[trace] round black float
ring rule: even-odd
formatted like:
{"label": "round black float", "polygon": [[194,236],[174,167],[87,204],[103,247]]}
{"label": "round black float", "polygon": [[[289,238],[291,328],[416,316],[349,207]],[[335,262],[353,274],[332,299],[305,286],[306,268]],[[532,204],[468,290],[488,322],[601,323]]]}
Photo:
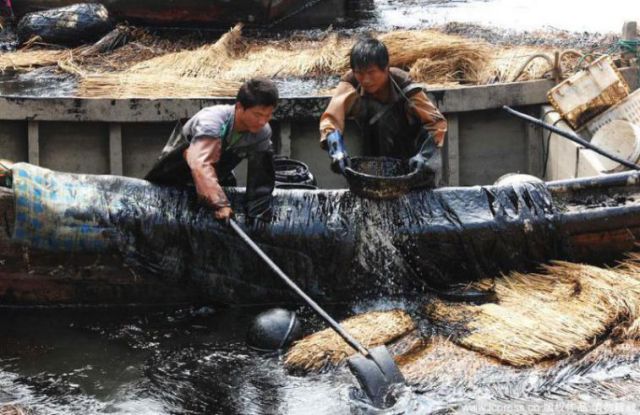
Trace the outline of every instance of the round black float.
{"label": "round black float", "polygon": [[273,351],[282,350],[301,337],[301,327],[295,312],[279,308],[274,308],[261,313],[255,318],[247,334],[247,344],[252,348],[261,351]]}

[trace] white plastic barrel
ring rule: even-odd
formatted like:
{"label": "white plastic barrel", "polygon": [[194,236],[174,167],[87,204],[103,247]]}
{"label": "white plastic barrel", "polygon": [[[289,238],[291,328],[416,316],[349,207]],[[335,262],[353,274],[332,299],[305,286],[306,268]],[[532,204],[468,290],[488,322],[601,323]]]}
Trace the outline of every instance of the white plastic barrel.
{"label": "white plastic barrel", "polygon": [[[601,127],[594,135],[591,141],[592,144],[622,159],[636,164],[640,158],[640,126],[634,124],[628,121],[620,120],[614,120],[609,123]],[[598,155],[599,158],[606,172],[618,172],[627,169],[623,165],[604,156]]]}
{"label": "white plastic barrel", "polygon": [[528,182],[535,183],[542,183],[543,181],[539,178],[535,176],[527,174],[515,173],[507,173],[497,179],[494,183],[494,185],[511,185],[524,183]]}

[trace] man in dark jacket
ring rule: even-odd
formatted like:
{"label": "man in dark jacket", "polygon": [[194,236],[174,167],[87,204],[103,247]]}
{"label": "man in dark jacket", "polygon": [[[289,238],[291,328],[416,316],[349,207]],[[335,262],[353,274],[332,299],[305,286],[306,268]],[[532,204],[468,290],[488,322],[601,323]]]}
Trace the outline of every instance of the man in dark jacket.
{"label": "man in dark jacket", "polygon": [[365,38],[360,40],[353,46],[350,56],[351,71],[342,77],[326,110],[321,117],[320,123],[321,143],[322,147],[328,150],[334,172],[343,173],[349,161],[343,138],[343,134],[346,118],[354,118],[363,135],[365,155],[409,159],[410,168],[432,175],[434,186],[439,184],[442,169],[441,150],[447,128],[447,122],[443,116],[427,97],[422,86],[414,83],[408,73],[396,68],[389,68],[389,56],[386,46],[375,38]]}
{"label": "man in dark jacket", "polygon": [[233,212],[222,185],[235,185],[233,170],[244,158],[248,160],[247,186],[245,200],[247,215],[254,218],[265,219],[269,217],[271,205],[271,195],[274,189],[275,177],[271,137],[272,133],[269,123],[278,100],[278,91],[274,84],[266,79],[257,78],[246,81],[238,91],[235,105],[218,105],[204,108],[186,122],[184,126],[175,130],[159,161],[145,178],[151,181],[163,184],[177,184],[190,178],[184,173],[188,170],[197,192],[203,201],[213,208],[216,219],[227,220],[232,216]]}

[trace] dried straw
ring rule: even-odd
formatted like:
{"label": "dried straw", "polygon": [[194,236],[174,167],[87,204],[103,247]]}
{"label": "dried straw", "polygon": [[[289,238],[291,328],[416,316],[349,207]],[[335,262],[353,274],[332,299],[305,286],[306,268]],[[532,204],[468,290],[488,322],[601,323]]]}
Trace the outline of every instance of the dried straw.
{"label": "dried straw", "polygon": [[488,368],[497,366],[496,361],[459,346],[441,336],[434,336],[426,347],[417,349],[412,352],[398,357],[396,361],[407,381],[414,384],[428,385],[430,389],[439,388],[446,390],[454,389],[453,385],[457,385],[475,380],[476,374]]}
{"label": "dried straw", "polygon": [[[422,31],[401,31],[391,32],[380,36],[379,39],[385,43],[390,53],[390,65],[407,69],[419,60],[427,59],[418,65],[413,72],[417,80],[433,81],[437,79],[441,82],[451,78],[460,81],[477,82],[477,75],[490,59],[490,48],[487,43],[466,39],[458,36],[448,35],[432,30],[424,30]],[[445,75],[438,78],[420,70],[421,67]]]}
{"label": "dried straw", "polygon": [[314,42],[293,42],[271,45],[253,45],[242,57],[238,57],[228,64],[226,72],[219,75],[233,79],[245,79],[255,76],[273,77],[277,76],[282,78],[293,77],[303,78],[313,76],[322,76],[339,74],[347,70],[348,64],[348,53],[351,45],[350,41],[339,39],[335,34],[322,41]]}
{"label": "dried straw", "polygon": [[[341,39],[335,33],[320,41],[294,41],[265,44],[251,43],[241,38],[241,26],[237,26],[212,45],[206,45],[195,50],[167,54],[136,64],[121,74],[121,85],[133,85],[133,80],[128,77],[139,79],[140,74],[155,76],[160,73],[167,76],[205,78],[223,80],[242,81],[256,76],[290,78],[303,78],[315,76],[340,75],[348,69],[348,53],[355,39]],[[403,32],[389,33],[381,37],[392,49],[391,64],[395,66],[406,66],[421,58],[431,59],[428,73],[414,71],[418,81],[476,82],[478,69],[485,61],[486,52],[484,46],[456,37],[429,31]],[[82,80],[84,96],[108,96],[108,91],[100,90],[105,85],[101,78],[88,77]],[[131,91],[126,94],[132,96],[143,91],[139,88],[135,93]]]}
{"label": "dried straw", "polygon": [[159,99],[164,98],[217,97],[234,97],[242,83],[234,81],[172,76],[173,75],[130,74],[123,76],[119,74],[93,74],[85,76],[79,86],[77,94],[80,97],[103,98],[136,98],[143,97]]}
{"label": "dried straw", "polygon": [[128,57],[120,52],[112,53],[112,49],[125,42],[135,39],[149,39],[149,35],[142,30],[127,26],[119,26],[93,44],[82,46],[72,49],[52,49],[30,50],[31,45],[27,44],[20,50],[9,53],[0,54],[0,71],[11,70],[27,71],[39,67],[55,65],[62,61],[71,61],[75,59],[81,62],[99,57],[100,60],[109,60],[105,56],[111,54],[111,60],[129,60],[128,66],[135,60],[149,59],[151,55],[140,54],[139,50],[136,54],[130,53]]}
{"label": "dried straw", "polygon": [[33,69],[37,67],[48,66],[57,64],[58,61],[72,58],[74,51],[72,50],[41,50],[33,51],[17,51],[0,54],[0,72],[11,71],[26,70]]}
{"label": "dried straw", "polygon": [[4,406],[0,406],[0,415],[27,415],[31,413],[31,411],[29,411],[18,405],[2,405]]}
{"label": "dried straw", "polygon": [[[285,364],[289,369],[305,371],[317,371],[329,366],[335,366],[341,363],[355,352],[344,340],[331,329],[326,329],[309,336],[295,343],[285,356]],[[386,344],[395,340],[409,332],[415,328],[414,324],[409,315],[400,309],[382,312],[372,312],[354,316],[342,322],[343,327],[355,338],[366,347],[372,347]]]}
{"label": "dried straw", "polygon": [[461,334],[453,340],[459,344],[515,366],[528,366],[545,359],[568,355],[574,352],[586,350],[593,346],[595,340],[623,320],[629,321],[629,316],[637,316],[640,305],[640,274],[600,268],[586,265],[559,262],[546,268],[545,274],[515,274],[496,280],[496,290],[499,300],[499,304],[469,305],[452,305],[437,301],[427,308],[428,314],[434,321],[464,328]]}
{"label": "dried straw", "polygon": [[142,62],[130,68],[128,72],[133,73],[154,75],[158,74],[171,75],[181,77],[196,77],[213,78],[224,70],[229,61],[238,56],[244,47],[241,34],[242,25],[238,24],[213,44],[203,46],[193,51],[183,51],[175,53],[171,53]]}

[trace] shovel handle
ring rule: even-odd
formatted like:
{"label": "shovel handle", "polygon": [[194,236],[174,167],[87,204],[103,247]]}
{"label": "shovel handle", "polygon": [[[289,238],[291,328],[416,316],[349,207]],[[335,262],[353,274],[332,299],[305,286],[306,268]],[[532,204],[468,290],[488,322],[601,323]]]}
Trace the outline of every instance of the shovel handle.
{"label": "shovel handle", "polygon": [[369,356],[369,351],[347,332],[311,298],[290,279],[263,251],[241,228],[234,219],[230,219],[229,224],[232,228],[255,253],[262,258],[265,263],[292,289],[310,306],[355,350],[365,356]]}
{"label": "shovel handle", "polygon": [[628,168],[636,170],[640,170],[640,166],[636,164],[623,159],[600,148],[592,144],[588,141],[574,133],[546,123],[538,119],[515,110],[506,105],[502,108],[512,115],[516,116],[533,124],[546,129],[587,148],[601,155],[619,163]]}

